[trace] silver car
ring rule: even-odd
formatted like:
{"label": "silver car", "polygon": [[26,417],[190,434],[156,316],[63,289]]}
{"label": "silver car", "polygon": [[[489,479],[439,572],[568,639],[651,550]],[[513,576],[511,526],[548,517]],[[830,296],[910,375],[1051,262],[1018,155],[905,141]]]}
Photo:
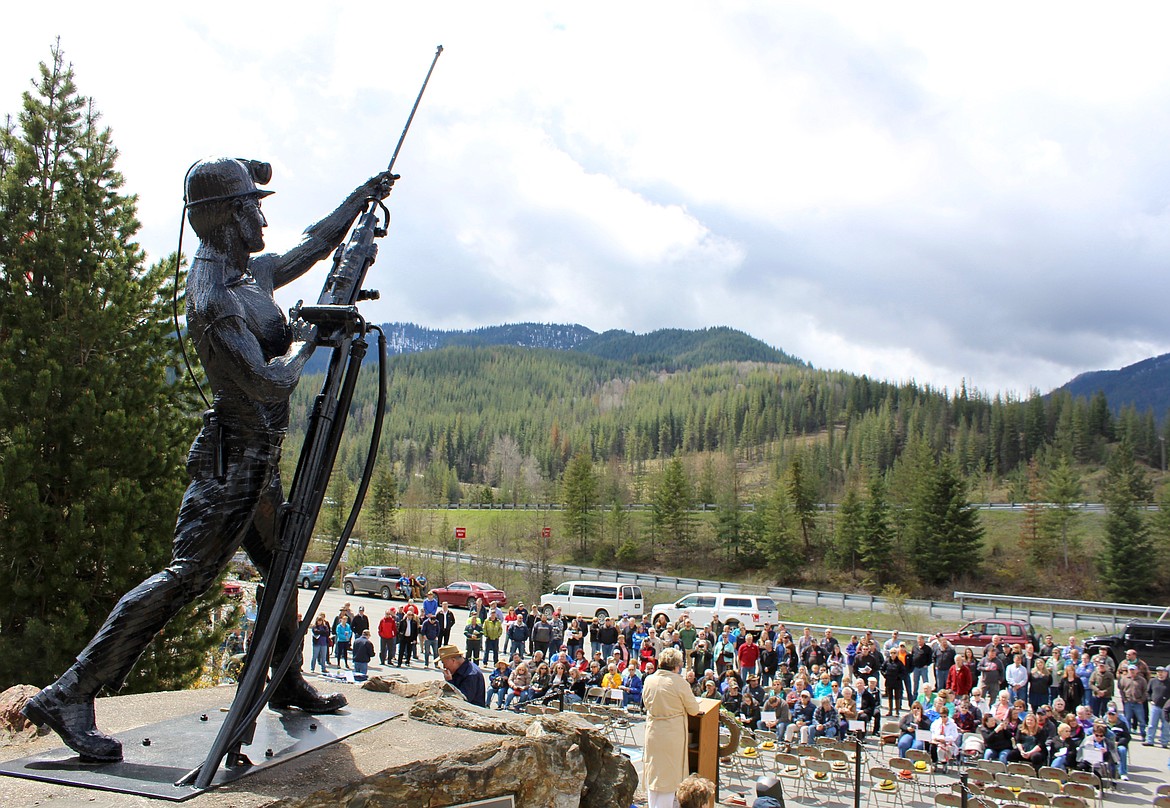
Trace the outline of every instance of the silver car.
{"label": "silver car", "polygon": [[346,575],[343,580],[343,587],[346,594],[365,593],[375,594],[387,601],[395,596],[401,596],[399,589],[399,579],[402,575],[401,569],[396,566],[368,566]]}

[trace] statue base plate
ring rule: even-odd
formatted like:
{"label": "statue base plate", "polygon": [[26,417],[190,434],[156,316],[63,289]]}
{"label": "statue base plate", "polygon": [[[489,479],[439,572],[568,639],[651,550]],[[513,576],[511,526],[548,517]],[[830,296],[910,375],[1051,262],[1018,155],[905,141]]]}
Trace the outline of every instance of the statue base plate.
{"label": "statue base plate", "polygon": [[[118,733],[123,745],[124,760],[101,764],[85,763],[70,749],[62,747],[45,753],[0,763],[0,774],[99,790],[126,793],[174,801],[183,801],[204,792],[192,786],[176,786],[175,782],[203,763],[226,716],[226,711],[189,715]],[[253,743],[240,748],[252,763],[230,768],[221,765],[210,787],[215,788],[335,742],[398,716],[401,712],[346,709],[333,715],[309,715],[297,710],[280,711],[264,710],[257,719]]]}

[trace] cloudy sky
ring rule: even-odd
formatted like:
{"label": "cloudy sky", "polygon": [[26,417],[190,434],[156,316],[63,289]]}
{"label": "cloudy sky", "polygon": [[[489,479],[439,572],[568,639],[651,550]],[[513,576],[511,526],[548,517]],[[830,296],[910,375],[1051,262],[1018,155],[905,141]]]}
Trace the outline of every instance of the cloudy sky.
{"label": "cloudy sky", "polygon": [[[1167,4],[652,2],[380,3],[23,4],[5,13],[0,39],[0,111],[17,111],[22,93],[58,34],[82,92],[93,97],[114,134],[129,189],[140,195],[141,242],[153,258],[174,250],[187,165],[210,153],[271,160],[277,194],[265,201],[269,246],[284,250],[355,185],[386,164],[437,45],[445,48],[396,168],[403,177],[389,201],[395,219],[371,276],[383,299],[365,308],[369,318],[453,329],[522,321],[581,323],[595,330],[731,325],[818,366],[955,388],[962,380],[987,392],[1048,390],[1084,370],[1118,367],[1170,349],[1170,73]],[[283,294],[285,304],[317,297],[323,266]]]}

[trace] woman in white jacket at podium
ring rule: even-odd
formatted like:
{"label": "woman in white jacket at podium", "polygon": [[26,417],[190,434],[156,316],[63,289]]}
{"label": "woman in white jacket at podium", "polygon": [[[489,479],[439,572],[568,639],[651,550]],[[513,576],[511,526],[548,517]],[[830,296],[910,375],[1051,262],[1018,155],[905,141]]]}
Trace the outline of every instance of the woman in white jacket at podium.
{"label": "woman in white jacket at podium", "polygon": [[647,719],[643,768],[649,808],[676,808],[675,792],[679,785],[688,775],[688,715],[699,714],[700,706],[689,685],[680,673],[683,662],[682,652],[670,646],[658,654],[658,670],[644,681],[642,698]]}

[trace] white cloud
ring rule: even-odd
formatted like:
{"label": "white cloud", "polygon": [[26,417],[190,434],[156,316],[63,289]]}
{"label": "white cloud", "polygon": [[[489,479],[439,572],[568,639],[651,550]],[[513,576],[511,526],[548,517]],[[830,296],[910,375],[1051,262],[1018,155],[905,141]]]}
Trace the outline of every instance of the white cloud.
{"label": "white cloud", "polygon": [[[975,8],[934,3],[630,3],[415,4],[205,3],[196,8],[154,6],[134,16],[68,0],[47,13],[31,6],[10,9],[0,39],[0,109],[16,111],[20,94],[58,33],[84,92],[94,96],[114,134],[130,190],[139,194],[144,244],[154,257],[173,249],[185,168],[200,155],[226,153],[272,160],[277,194],[266,201],[270,246],[291,247],[304,227],[387,161],[437,44],[446,46],[397,168],[405,177],[390,199],[395,221],[373,275],[385,294],[369,315],[460,328],[522,319],[579,322],[599,330],[731,325],[823,366],[954,387],[962,378],[990,389],[1047,389],[1084,370],[1118,366],[1170,348],[1163,302],[1170,291],[1170,51],[1162,45],[1170,8],[1150,1],[1109,8],[1087,3],[984,4]],[[319,272],[286,290],[287,303],[317,296]]]}

